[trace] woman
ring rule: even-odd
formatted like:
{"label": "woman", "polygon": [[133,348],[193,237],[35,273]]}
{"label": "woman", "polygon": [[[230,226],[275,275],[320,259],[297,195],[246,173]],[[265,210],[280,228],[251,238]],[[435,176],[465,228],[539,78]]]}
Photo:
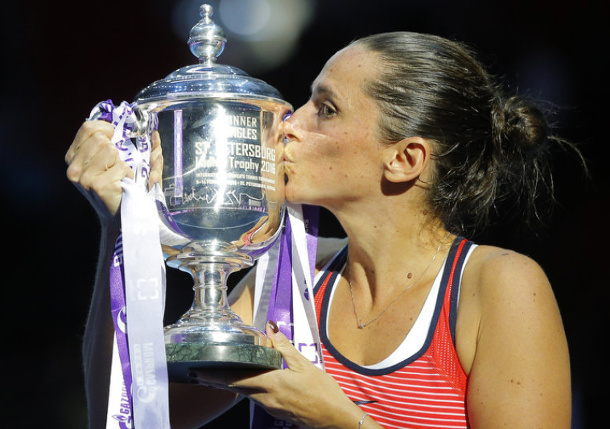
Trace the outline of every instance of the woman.
{"label": "woman", "polygon": [[[543,115],[533,106],[518,97],[505,98],[488,75],[463,46],[435,36],[410,33],[388,33],[360,39],[331,57],[313,84],[311,99],[287,120],[284,161],[288,201],[324,206],[338,218],[349,239],[319,241],[317,307],[327,372],[320,371],[298,353],[270,320],[266,333],[288,363],[288,369],[237,377],[220,372],[196,371],[192,378],[204,386],[176,385],[171,388],[172,428],[195,428],[232,405],[239,395],[246,395],[275,416],[305,427],[370,429],[375,427],[566,428],[570,426],[570,387],[569,358],[562,323],[550,285],[540,267],[529,258],[509,250],[470,243],[458,237],[484,226],[499,201],[526,198],[533,208],[534,191],[545,183],[543,155],[549,141]],[[67,154],[68,178],[90,194],[105,228],[101,267],[107,264],[117,227],[114,218],[120,203],[120,179],[131,173],[118,159],[109,142],[113,127],[103,123],[87,123],[81,128]],[[108,366],[110,319],[103,287],[96,286],[85,339],[85,366]],[[252,321],[254,275],[250,273],[232,292],[232,307],[247,323]],[[94,406],[104,395],[106,375],[95,381],[96,372],[88,371],[87,384],[93,425],[104,412]],[[154,175],[158,175],[160,160],[157,146]],[[105,274],[100,269],[98,285]]]}

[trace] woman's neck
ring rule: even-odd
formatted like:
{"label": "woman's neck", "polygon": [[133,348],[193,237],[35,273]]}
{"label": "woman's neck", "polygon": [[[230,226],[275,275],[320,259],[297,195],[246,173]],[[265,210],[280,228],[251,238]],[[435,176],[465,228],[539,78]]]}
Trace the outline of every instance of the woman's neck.
{"label": "woman's neck", "polygon": [[437,270],[433,268],[434,262],[443,261],[451,241],[447,232],[440,221],[431,217],[430,213],[420,207],[404,206],[397,210],[382,211],[379,207],[368,213],[366,210],[339,211],[336,215],[349,238],[349,255],[346,273],[354,288],[362,289],[361,293],[370,294],[371,302],[388,299],[411,282],[425,283]]}

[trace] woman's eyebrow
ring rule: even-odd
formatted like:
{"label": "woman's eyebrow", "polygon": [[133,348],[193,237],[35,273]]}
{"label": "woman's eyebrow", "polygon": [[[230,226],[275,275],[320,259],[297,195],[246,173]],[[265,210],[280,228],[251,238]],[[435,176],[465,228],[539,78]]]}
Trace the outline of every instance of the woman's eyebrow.
{"label": "woman's eyebrow", "polygon": [[327,86],[323,84],[317,84],[314,82],[311,89],[312,97],[315,97],[320,95],[324,95],[328,96],[332,98],[336,96],[335,92],[331,91],[333,90]]}

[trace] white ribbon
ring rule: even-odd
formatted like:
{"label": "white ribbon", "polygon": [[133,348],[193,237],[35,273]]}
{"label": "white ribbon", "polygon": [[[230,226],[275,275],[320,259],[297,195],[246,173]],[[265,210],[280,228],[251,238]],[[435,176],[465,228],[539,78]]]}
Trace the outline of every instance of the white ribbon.
{"label": "white ribbon", "polygon": [[[169,429],[168,381],[163,330],[163,319],[165,296],[165,269],[159,235],[159,220],[154,200],[146,191],[147,181],[150,170],[150,141],[147,134],[132,140],[129,135],[136,122],[136,117],[130,105],[124,102],[117,108],[108,100],[99,104],[91,111],[90,119],[103,119],[113,123],[115,130],[112,141],[118,148],[120,158],[131,166],[134,172],[134,181],[128,178],[122,179],[121,225],[122,245],[117,246],[121,251],[114,257],[112,270],[122,266],[124,274],[124,307],[118,315],[113,346],[106,429]],[[124,341],[117,342],[117,334],[126,335],[130,359],[125,359]],[[126,331],[119,319],[124,311],[126,318]],[[122,283],[119,275],[118,283]]]}
{"label": "white ribbon", "polygon": [[288,205],[288,214],[290,218],[292,229],[292,260],[293,264],[292,271],[293,301],[292,306],[294,325],[294,345],[300,352],[304,356],[320,369],[324,369],[324,365],[321,350],[319,333],[314,301],[312,271],[310,264],[302,207],[298,205]]}
{"label": "white ribbon", "polygon": [[154,202],[143,189],[128,179],[122,181],[123,195],[121,207],[125,279],[125,292],[128,342],[132,380],[132,393],[134,424],[136,429],[169,429],[168,379],[163,330],[163,320],[165,296],[165,270],[159,238],[158,217]]}

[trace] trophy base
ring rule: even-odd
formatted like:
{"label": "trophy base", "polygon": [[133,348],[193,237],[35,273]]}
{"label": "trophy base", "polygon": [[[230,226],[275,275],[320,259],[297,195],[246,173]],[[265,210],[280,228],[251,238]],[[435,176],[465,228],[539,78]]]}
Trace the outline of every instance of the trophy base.
{"label": "trophy base", "polygon": [[264,370],[281,369],[283,365],[283,360],[279,351],[270,347],[248,344],[213,344],[191,343],[165,344],[169,380],[173,382],[191,383],[188,373],[194,369],[220,368],[225,369],[259,369]]}

